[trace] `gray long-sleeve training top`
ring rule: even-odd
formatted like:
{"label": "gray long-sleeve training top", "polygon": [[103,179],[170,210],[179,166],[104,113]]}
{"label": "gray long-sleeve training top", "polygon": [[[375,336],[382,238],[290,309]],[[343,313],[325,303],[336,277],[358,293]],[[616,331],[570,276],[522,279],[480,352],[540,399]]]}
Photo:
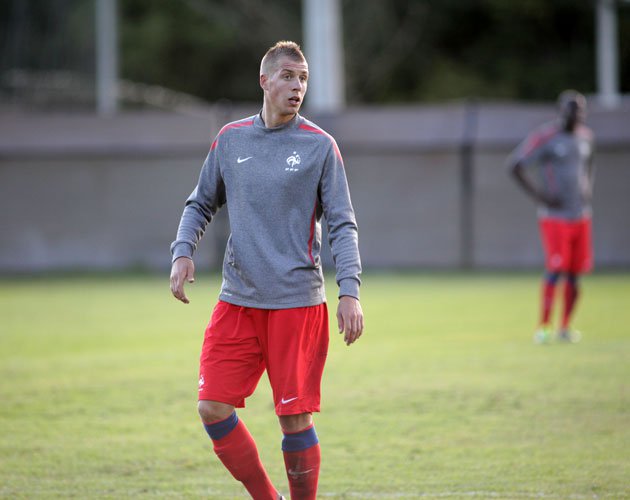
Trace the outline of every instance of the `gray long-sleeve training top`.
{"label": "gray long-sleeve training top", "polygon": [[341,155],[334,139],[315,124],[298,115],[286,124],[276,128],[267,128],[259,114],[225,125],[213,142],[202,168],[197,186],[188,199],[178,228],[177,237],[171,246],[173,261],[180,257],[191,257],[208,224],[219,209],[227,203],[231,232],[225,251],[220,299],[237,305],[267,309],[280,309],[315,305],[325,302],[324,280],[320,259],[321,237],[321,216],[325,216],[340,294],[359,298],[361,266],[358,245],[358,232]]}
{"label": "gray long-sleeve training top", "polygon": [[538,217],[574,220],[591,215],[590,193],[594,180],[594,168],[593,164],[594,144],[593,132],[587,127],[581,124],[574,132],[563,131],[558,122],[554,121],[543,125],[532,132],[512,153],[508,160],[507,167],[512,170],[519,164],[527,168],[537,166],[539,170],[538,183],[547,194],[557,197],[561,202],[559,207],[548,207],[542,204],[538,208]]}

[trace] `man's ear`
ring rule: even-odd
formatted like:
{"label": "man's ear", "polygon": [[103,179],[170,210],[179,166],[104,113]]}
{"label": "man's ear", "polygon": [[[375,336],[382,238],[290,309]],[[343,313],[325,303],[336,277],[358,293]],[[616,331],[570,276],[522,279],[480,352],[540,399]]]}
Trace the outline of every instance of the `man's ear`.
{"label": "man's ear", "polygon": [[262,74],[261,74],[259,78],[260,87],[264,90],[267,90],[266,85],[268,80],[266,75]]}

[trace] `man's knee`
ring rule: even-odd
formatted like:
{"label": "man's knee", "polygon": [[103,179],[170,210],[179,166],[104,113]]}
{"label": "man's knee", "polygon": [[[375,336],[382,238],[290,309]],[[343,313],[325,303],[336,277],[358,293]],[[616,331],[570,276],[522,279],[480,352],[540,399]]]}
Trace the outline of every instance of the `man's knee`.
{"label": "man's knee", "polygon": [[279,416],[279,419],[282,430],[286,433],[292,433],[299,432],[310,426],[313,422],[312,415],[311,413],[301,413],[303,414],[291,415],[285,415]]}
{"label": "man's knee", "polygon": [[198,400],[198,412],[201,418],[204,423],[211,423],[226,419],[234,412],[234,406],[224,403],[206,400]]}

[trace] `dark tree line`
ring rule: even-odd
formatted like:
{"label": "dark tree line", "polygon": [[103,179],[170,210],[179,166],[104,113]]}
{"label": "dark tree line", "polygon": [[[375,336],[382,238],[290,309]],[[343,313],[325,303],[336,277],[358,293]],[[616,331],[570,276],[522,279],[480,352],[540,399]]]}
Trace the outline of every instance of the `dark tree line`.
{"label": "dark tree line", "polygon": [[[553,99],[562,88],[573,87],[588,93],[595,92],[594,0],[342,0],[347,96],[349,103],[421,102],[470,97],[535,100]],[[257,101],[260,97],[257,74],[261,53],[278,39],[302,40],[301,0],[119,0],[120,74],[126,80],[162,86],[212,101],[223,99],[238,101]],[[4,73],[17,67],[38,70],[64,70],[94,75],[93,0],[6,0],[0,3],[0,70]],[[630,3],[619,2],[619,16],[621,91],[630,92]]]}

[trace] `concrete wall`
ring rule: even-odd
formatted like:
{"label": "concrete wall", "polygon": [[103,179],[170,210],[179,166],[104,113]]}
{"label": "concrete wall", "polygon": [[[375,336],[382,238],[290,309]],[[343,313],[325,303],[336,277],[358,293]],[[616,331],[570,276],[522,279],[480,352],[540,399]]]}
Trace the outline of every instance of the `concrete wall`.
{"label": "concrete wall", "polygon": [[[62,269],[169,268],[169,248],[186,198],[194,186],[209,144],[223,122],[257,111],[252,106],[191,117],[156,114],[127,114],[105,119],[88,116],[0,116],[0,272],[44,271]],[[502,167],[507,154],[531,128],[554,116],[553,107],[498,104],[353,109],[341,116],[321,116],[312,118],[336,136],[343,154],[359,225],[364,267],[458,267],[466,263],[477,268],[539,268],[542,263],[533,203],[518,189]],[[594,230],[597,267],[630,267],[630,113],[626,110],[611,112],[593,110],[589,121],[598,138]],[[226,214],[222,212],[202,240],[196,261],[199,269],[215,268],[220,264],[228,226]],[[464,154],[470,152],[472,198],[468,206],[462,184]]]}
{"label": "concrete wall", "polygon": [[[480,124],[479,143],[475,156],[474,205],[474,261],[477,267],[530,267],[542,261],[542,250],[538,242],[538,229],[531,200],[518,190],[510,177],[503,174],[505,158],[515,143],[515,139],[522,137],[546,115],[552,116],[554,110],[539,109],[522,110],[522,117],[510,110],[515,120],[500,126],[505,111],[499,108],[485,110],[486,124]],[[596,176],[593,206],[594,212],[594,247],[596,268],[630,267],[630,198],[627,193],[630,186],[630,113],[626,110],[611,112],[593,109],[588,120],[596,135]]]}

